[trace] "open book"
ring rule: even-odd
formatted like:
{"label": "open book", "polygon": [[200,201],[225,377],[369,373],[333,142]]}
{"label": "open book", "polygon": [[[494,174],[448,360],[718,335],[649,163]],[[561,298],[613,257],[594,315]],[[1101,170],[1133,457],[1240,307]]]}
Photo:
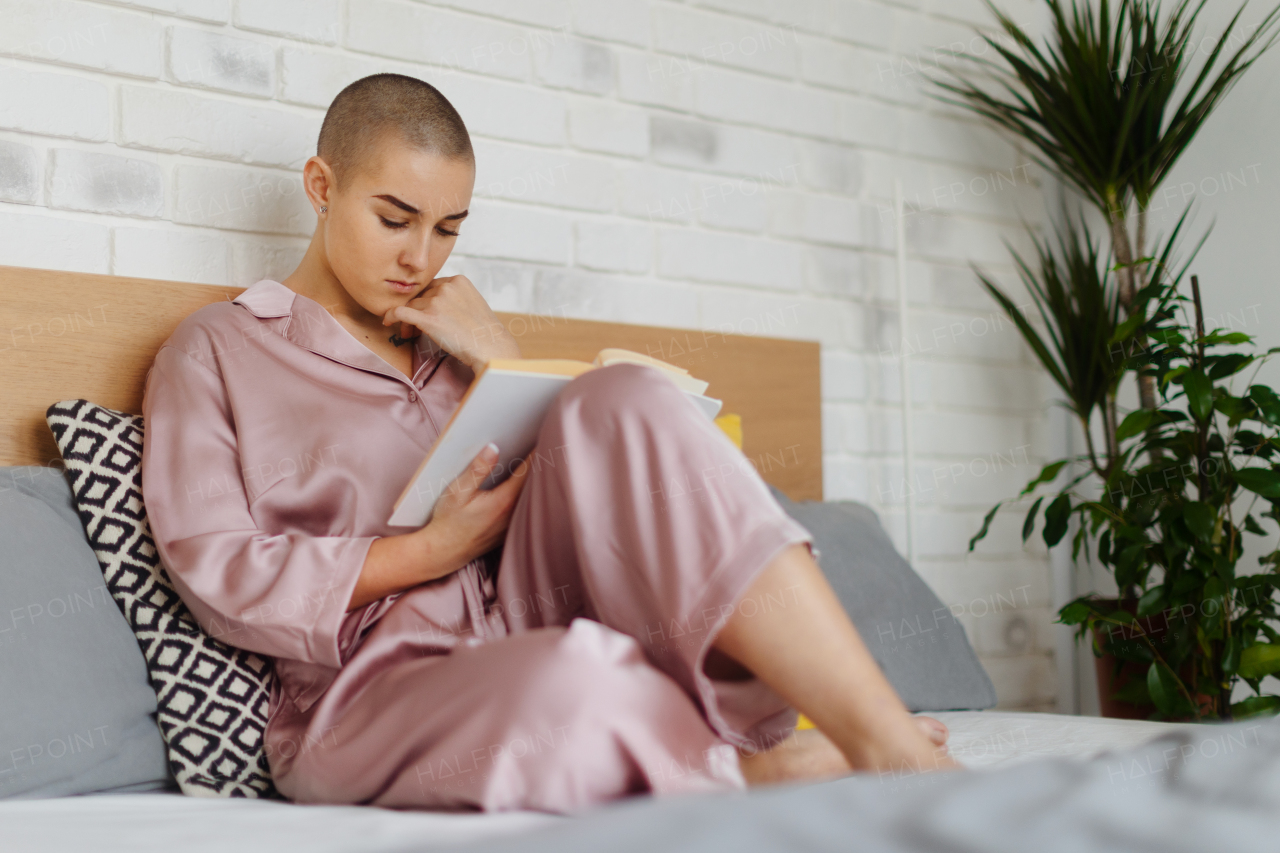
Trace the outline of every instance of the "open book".
{"label": "open book", "polygon": [[691,376],[688,371],[645,355],[622,349],[602,349],[593,362],[547,359],[501,359],[489,361],[475,378],[444,430],[398,499],[388,523],[393,526],[420,527],[430,519],[434,506],[487,443],[492,442],[499,448],[499,464],[480,488],[490,488],[502,480],[535,446],[540,425],[554,398],[574,377],[593,369],[621,362],[640,363],[661,369],[712,420],[720,410],[722,401],[703,395],[708,383]]}

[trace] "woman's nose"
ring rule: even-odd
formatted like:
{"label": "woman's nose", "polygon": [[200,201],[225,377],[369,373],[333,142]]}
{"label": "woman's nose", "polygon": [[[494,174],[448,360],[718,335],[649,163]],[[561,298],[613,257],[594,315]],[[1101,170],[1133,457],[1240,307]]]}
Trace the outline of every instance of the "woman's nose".
{"label": "woman's nose", "polygon": [[417,272],[428,268],[430,264],[431,246],[431,238],[429,234],[423,238],[412,241],[401,253],[400,262],[405,266]]}

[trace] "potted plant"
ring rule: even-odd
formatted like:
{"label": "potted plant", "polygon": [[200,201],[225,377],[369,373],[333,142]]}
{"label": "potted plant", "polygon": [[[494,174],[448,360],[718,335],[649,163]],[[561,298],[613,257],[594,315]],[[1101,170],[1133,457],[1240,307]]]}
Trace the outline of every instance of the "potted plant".
{"label": "potted plant", "polygon": [[[1274,628],[1277,551],[1263,558],[1262,572],[1238,573],[1245,535],[1263,535],[1261,516],[1280,521],[1275,501],[1280,501],[1280,401],[1266,385],[1235,388],[1243,371],[1257,367],[1259,355],[1236,350],[1252,340],[1241,333],[1204,329],[1196,276],[1189,297],[1182,288],[1189,261],[1173,266],[1186,211],[1163,240],[1151,240],[1146,213],[1161,184],[1230,87],[1280,35],[1280,7],[1245,32],[1239,10],[1201,62],[1192,35],[1205,1],[1177,0],[1166,13],[1157,0],[1045,1],[1052,20],[1052,35],[1042,46],[987,0],[1007,40],[983,35],[992,57],[975,57],[937,82],[942,100],[971,110],[1014,138],[1041,164],[1101,215],[1108,246],[1092,236],[1086,216],[1062,215],[1051,241],[1032,234],[1035,258],[1013,257],[1035,308],[1034,323],[992,279],[979,271],[980,281],[1006,312],[1061,391],[1084,432],[1086,453],[1049,464],[1018,497],[1034,499],[1022,531],[1025,542],[1043,517],[1043,539],[1050,548],[1062,543],[1076,517],[1073,557],[1094,555],[1115,578],[1121,598],[1108,602],[1087,595],[1062,607],[1058,620],[1093,635],[1095,654],[1115,659],[1104,670],[1122,686],[1117,698],[1164,718],[1228,717],[1280,711],[1280,697],[1262,694],[1261,678],[1280,669],[1280,636]],[[1138,409],[1122,413],[1118,399],[1125,381],[1137,383]],[[1230,692],[1243,678],[1255,695],[1233,705]],[[988,533],[997,503],[970,544],[970,549]]]}

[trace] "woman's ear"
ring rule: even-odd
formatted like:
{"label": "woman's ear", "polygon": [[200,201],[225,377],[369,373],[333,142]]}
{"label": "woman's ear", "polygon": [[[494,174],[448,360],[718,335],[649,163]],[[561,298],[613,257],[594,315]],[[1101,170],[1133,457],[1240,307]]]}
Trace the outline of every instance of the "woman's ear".
{"label": "woman's ear", "polygon": [[303,169],[303,181],[304,189],[318,216],[322,216],[330,206],[335,182],[331,167],[320,156],[312,156],[305,163]]}

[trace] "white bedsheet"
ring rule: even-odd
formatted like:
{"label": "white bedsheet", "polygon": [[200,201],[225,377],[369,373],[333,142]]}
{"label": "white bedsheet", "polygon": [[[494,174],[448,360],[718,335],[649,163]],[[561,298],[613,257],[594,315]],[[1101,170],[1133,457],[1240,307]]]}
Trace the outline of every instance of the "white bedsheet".
{"label": "white bedsheet", "polygon": [[0,802],[0,849],[7,853],[195,853],[222,851],[229,853],[370,853],[421,849],[425,846],[451,844],[528,830],[566,818],[531,812],[491,814],[460,814],[398,811],[360,806],[317,806],[244,799],[205,799],[165,793],[95,795],[41,800]]}
{"label": "white bedsheet", "polygon": [[[267,801],[189,798],[171,793],[84,796],[46,800],[0,801],[0,849],[8,853],[81,853],[203,853],[207,851],[262,853],[303,850],[309,853],[377,853],[413,850],[521,832],[567,819],[533,812],[484,815],[405,812],[365,807],[305,806]],[[1168,724],[1043,714],[987,712],[933,713],[951,728],[951,751],[962,764],[973,769],[1001,766],[1045,756],[1089,757],[1103,750],[1137,745],[1175,727]]]}
{"label": "white bedsheet", "polygon": [[965,767],[975,769],[1005,766],[1043,757],[1071,757],[1083,760],[1109,749],[1120,749],[1137,745],[1181,726],[1169,723],[1036,713],[982,712],[929,713],[952,729],[948,745],[952,755]]}

